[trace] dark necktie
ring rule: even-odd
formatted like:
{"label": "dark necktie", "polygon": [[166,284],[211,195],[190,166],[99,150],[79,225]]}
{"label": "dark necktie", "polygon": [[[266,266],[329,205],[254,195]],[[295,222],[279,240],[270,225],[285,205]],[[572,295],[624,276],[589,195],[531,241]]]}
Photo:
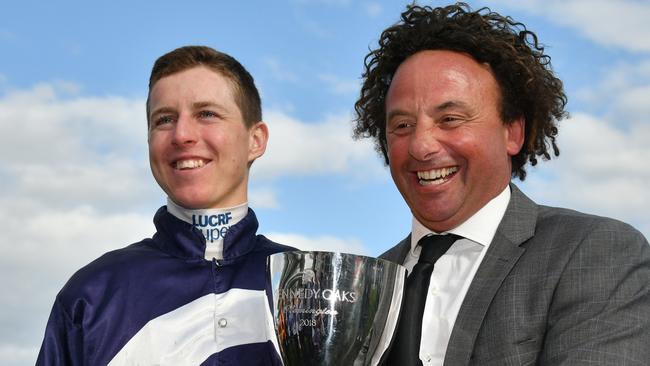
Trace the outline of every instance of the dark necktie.
{"label": "dark necktie", "polygon": [[421,252],[418,261],[407,278],[404,295],[405,296],[400,314],[399,322],[388,359],[387,365],[408,366],[422,365],[419,355],[423,314],[431,275],[433,270],[434,264],[450,247],[459,237],[452,234],[447,235],[431,235],[423,237],[418,243],[421,247]]}

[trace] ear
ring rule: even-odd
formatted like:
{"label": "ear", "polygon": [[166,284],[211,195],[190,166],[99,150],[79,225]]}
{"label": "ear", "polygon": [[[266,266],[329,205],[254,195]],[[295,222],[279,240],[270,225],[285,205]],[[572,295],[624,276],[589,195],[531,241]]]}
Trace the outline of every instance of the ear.
{"label": "ear", "polygon": [[511,156],[518,154],[522,147],[524,142],[525,134],[525,118],[522,116],[518,118],[505,125],[506,141],[506,146],[508,154]]}
{"label": "ear", "polygon": [[256,159],[264,154],[267,144],[269,136],[268,129],[267,125],[262,121],[258,122],[249,129],[249,149],[248,160],[250,164]]}

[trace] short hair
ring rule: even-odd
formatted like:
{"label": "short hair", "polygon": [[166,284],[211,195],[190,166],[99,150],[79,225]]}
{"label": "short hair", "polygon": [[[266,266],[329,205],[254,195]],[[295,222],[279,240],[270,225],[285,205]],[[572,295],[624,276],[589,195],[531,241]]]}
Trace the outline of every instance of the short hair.
{"label": "short hair", "polygon": [[148,125],[150,112],[149,99],[152,88],[161,78],[199,66],[204,66],[224,76],[232,83],[235,101],[241,112],[245,125],[249,128],[262,119],[261,100],[252,76],[235,58],[206,46],[183,46],[163,55],[156,60],[153,66],[149,80],[149,92],[146,107]]}
{"label": "short hair", "polygon": [[388,163],[386,131],[385,98],[394,74],[401,63],[415,53],[426,50],[445,50],[468,54],[478,62],[489,64],[501,92],[500,115],[504,123],[510,123],[522,116],[525,120],[525,139],[521,152],[511,157],[512,167],[512,176],[524,180],[526,175],[525,166],[529,161],[534,167],[540,155],[544,161],[550,159],[550,148],[555,156],[560,156],[555,140],[558,132],[557,122],[568,115],[564,110],[567,100],[562,83],[553,73],[549,56],[544,53],[544,48],[538,41],[536,34],[530,31],[522,24],[485,8],[473,12],[466,3],[458,3],[449,6],[433,8],[428,6],[408,5],[399,22],[383,31],[378,42],[380,48],[369,51],[364,60],[363,83],[359,98],[355,104],[356,116],[354,130],[354,138],[370,137],[374,139],[376,148]]}

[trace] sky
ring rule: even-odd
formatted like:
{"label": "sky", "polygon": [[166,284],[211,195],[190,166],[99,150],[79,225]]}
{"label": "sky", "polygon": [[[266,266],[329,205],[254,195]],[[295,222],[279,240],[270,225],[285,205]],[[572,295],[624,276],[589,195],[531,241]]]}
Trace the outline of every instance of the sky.
{"label": "sky", "polygon": [[[4,233],[0,238],[0,365],[34,365],[48,315],[57,292],[76,270],[108,250],[119,248],[153,235],[152,215],[167,199],[150,174],[147,155],[145,103],[149,73],[156,58],[172,49],[189,44],[205,44],[234,56],[251,72],[262,95],[264,120],[269,125],[270,139],[266,154],[252,166],[249,202],[260,219],[260,232],[277,241],[305,249],[318,249],[376,256],[404,238],[410,230],[411,215],[370,141],[355,141],[351,137],[353,106],[359,91],[364,55],[375,46],[382,30],[396,22],[408,2],[391,0],[171,1],[52,2],[3,0],[0,34],[0,229]],[[570,118],[561,122],[559,135],[560,157],[531,168],[525,182],[515,182],[524,192],[540,204],[566,207],[627,221],[649,237],[650,175],[650,122],[650,0],[497,0],[468,2],[475,9],[485,6],[522,22],[536,33],[552,58],[554,71],[563,80],[568,97]],[[418,1],[423,5],[446,5],[441,1]]]}

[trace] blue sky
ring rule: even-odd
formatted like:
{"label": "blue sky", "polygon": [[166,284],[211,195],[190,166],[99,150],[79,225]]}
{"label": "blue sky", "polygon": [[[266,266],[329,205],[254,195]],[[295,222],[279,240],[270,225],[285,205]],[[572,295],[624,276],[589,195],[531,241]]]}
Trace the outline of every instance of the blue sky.
{"label": "blue sky", "polygon": [[[251,71],[262,94],[264,115],[272,136],[266,155],[253,165],[250,203],[260,218],[262,232],[275,239],[304,248],[377,255],[407,235],[412,218],[370,142],[350,139],[353,104],[358,93],[363,58],[382,30],[396,21],[407,1],[290,0],[268,1],[107,2],[96,4],[70,1],[48,2],[25,1],[3,4],[0,31],[0,228],[5,233],[0,240],[0,286],[0,365],[33,365],[54,296],[74,271],[105,251],[124,246],[153,234],[152,215],[166,198],[151,177],[147,161],[144,105],[150,68],[158,56],[184,44],[205,44],[235,56]],[[469,2],[475,8],[485,5],[525,23],[547,47],[557,74],[565,81],[571,117],[560,125],[560,158],[531,169],[522,189],[540,203],[574,208],[627,221],[649,236],[650,162],[650,102],[650,3],[645,1],[501,0]],[[420,4],[446,4],[422,0]]]}

